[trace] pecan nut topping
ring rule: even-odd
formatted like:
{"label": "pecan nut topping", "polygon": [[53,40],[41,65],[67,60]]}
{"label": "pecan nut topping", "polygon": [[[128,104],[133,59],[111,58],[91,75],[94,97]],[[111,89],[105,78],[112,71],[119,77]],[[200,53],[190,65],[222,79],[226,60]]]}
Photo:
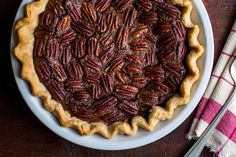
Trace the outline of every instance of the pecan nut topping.
{"label": "pecan nut topping", "polygon": [[50,93],[53,99],[61,103],[65,110],[74,116],[88,122],[101,122],[109,124],[116,122],[130,121],[134,116],[147,115],[151,106],[164,106],[168,99],[180,91],[180,85],[186,74],[186,70],[185,60],[189,47],[186,41],[187,30],[182,23],[180,17],[180,8],[176,7],[168,0],[94,0],[90,1],[80,0],[50,0],[44,12],[40,15],[39,24],[34,33],[35,38],[34,53],[34,65],[40,81],[44,84]]}

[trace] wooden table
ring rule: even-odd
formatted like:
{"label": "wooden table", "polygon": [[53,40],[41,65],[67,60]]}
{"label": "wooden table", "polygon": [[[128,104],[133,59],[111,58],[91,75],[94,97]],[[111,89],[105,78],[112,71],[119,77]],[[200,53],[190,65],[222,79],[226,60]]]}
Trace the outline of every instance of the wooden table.
{"label": "wooden table", "polygon": [[[21,0],[1,0],[0,5],[0,64],[1,62],[0,71],[1,76],[0,79],[0,157],[66,157],[64,156],[71,157],[93,156],[100,157],[100,156],[107,157],[114,156],[118,157],[133,156],[142,157],[146,156],[151,157],[180,157],[192,146],[193,142],[187,141],[185,137],[193,118],[194,113],[180,126],[167,136],[157,141],[142,147],[134,149],[122,151],[100,151],[79,146],[71,143],[61,138],[45,127],[31,112],[22,98],[16,86],[11,69],[9,46],[11,28],[14,17]],[[219,54],[225,41],[236,16],[236,0],[205,0],[204,2],[209,13],[214,32],[215,42],[215,62]],[[207,150],[203,150],[202,157],[213,156]]]}

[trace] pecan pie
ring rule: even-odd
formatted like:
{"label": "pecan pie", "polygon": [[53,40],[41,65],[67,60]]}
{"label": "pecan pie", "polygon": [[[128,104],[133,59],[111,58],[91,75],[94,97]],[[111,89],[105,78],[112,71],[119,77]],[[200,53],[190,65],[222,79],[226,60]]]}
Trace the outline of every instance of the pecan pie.
{"label": "pecan pie", "polygon": [[26,5],[26,17],[19,21],[15,28],[18,33],[19,42],[15,50],[16,57],[22,62],[22,77],[31,84],[33,94],[42,98],[45,107],[56,115],[63,126],[76,128],[83,135],[98,133],[108,138],[112,137],[118,133],[129,135],[135,135],[139,127],[149,130],[153,130],[159,120],[171,119],[174,109],[178,106],[187,104],[190,97],[190,91],[193,84],[199,77],[199,72],[196,62],[204,51],[197,39],[199,28],[191,22],[190,17],[192,6],[190,0],[39,0]]}

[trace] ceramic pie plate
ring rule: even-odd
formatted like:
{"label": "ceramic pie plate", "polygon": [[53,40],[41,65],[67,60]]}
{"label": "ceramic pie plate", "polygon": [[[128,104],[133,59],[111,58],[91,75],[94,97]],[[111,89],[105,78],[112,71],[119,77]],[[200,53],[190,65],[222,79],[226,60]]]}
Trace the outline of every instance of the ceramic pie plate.
{"label": "ceramic pie plate", "polygon": [[[107,150],[120,150],[134,148],[145,145],[152,142],[157,140],[167,135],[181,124],[191,113],[197,105],[206,88],[207,84],[209,80],[212,68],[214,55],[214,49],[213,36],[211,24],[208,15],[204,6],[202,2],[198,0],[192,0],[193,6],[194,8],[192,12],[192,21],[200,26],[200,31],[199,40],[204,47],[205,50],[203,55],[198,61],[200,72],[200,76],[199,80],[195,83],[191,91],[191,98],[189,103],[185,106],[177,108],[171,120],[163,121],[159,123],[156,127],[153,132],[143,131],[145,130],[140,129],[136,135],[131,137],[122,135],[118,135],[113,138],[108,140],[101,136],[96,134],[88,136],[82,136],[77,132],[71,128],[67,128],[60,126],[55,116],[43,108],[43,104],[39,98],[32,96],[29,86],[25,80],[21,79],[19,71],[21,67],[18,61],[14,56],[13,52],[11,52],[11,58],[13,71],[16,82],[19,89],[24,99],[29,107],[39,120],[56,134],[70,141],[79,145],[96,149]],[[11,51],[15,46],[17,41],[17,37],[14,30],[15,22],[22,18],[24,14],[24,6],[33,0],[23,0],[17,12],[15,19],[11,36]]]}

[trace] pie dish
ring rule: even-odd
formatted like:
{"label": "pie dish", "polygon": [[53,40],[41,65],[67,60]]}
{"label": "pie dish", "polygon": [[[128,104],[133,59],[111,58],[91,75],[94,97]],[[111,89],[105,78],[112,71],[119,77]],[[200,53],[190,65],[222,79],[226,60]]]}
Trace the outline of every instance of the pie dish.
{"label": "pie dish", "polygon": [[[134,23],[143,23],[133,28],[129,27],[131,33],[127,35],[127,31],[124,27],[111,25],[111,29],[115,29],[116,34],[111,42],[116,47],[111,49],[119,52],[119,56],[115,55],[113,60],[106,62],[114,74],[118,71],[112,66],[114,65],[123,71],[119,76],[123,74],[127,75],[131,83],[124,83],[121,78],[122,85],[114,83],[114,76],[107,75],[107,68],[102,67],[105,61],[101,63],[93,58],[97,57],[101,60],[107,57],[102,54],[110,54],[103,52],[96,52],[96,40],[100,38],[102,29],[98,28],[99,33],[92,37],[93,32],[92,27],[88,30],[87,25],[77,22],[78,15],[74,11],[70,12],[69,10],[74,7],[76,1],[66,1],[65,5],[70,6],[67,12],[69,13],[59,20],[54,20],[60,28],[66,28],[68,33],[64,34],[59,31],[60,48],[53,39],[46,43],[38,42],[36,39],[46,37],[45,32],[46,28],[40,28],[40,25],[48,25],[47,30],[51,27],[49,23],[51,16],[47,14],[41,14],[45,9],[49,0],[39,0],[28,5],[26,9],[26,17],[18,22],[16,28],[19,38],[19,42],[15,50],[16,57],[22,62],[22,77],[31,84],[33,94],[42,98],[46,108],[57,116],[63,126],[72,127],[76,128],[82,134],[87,135],[98,133],[108,138],[115,136],[118,132],[127,135],[134,135],[140,126],[147,130],[152,130],[160,120],[171,119],[174,110],[177,106],[184,105],[188,103],[190,95],[190,90],[193,84],[199,78],[199,71],[196,62],[203,52],[203,48],[199,43],[197,39],[199,31],[198,26],[193,24],[190,19],[190,14],[192,7],[191,2],[186,0],[173,0],[171,4],[166,1],[155,1],[156,4],[163,3],[164,5],[160,4],[159,9],[164,13],[163,9],[169,9],[169,16],[178,16],[178,10],[173,9],[175,5],[181,8],[181,19],[174,20],[173,25],[165,25],[161,22],[157,24],[157,19],[150,14],[146,13],[143,16],[138,14],[137,18],[142,19],[138,22],[134,20]],[[90,106],[87,95],[79,93],[75,96],[80,100],[70,99],[70,103],[64,103],[65,95],[58,85],[67,81],[63,86],[69,86],[67,91],[73,92],[78,89],[81,82],[76,82],[75,76],[81,75],[78,70],[73,76],[67,76],[63,69],[69,64],[74,65],[73,56],[69,54],[68,45],[81,45],[81,38],[75,44],[71,44],[78,36],[86,37],[88,41],[85,42],[93,48],[87,47],[86,56],[81,59],[83,55],[78,57],[78,50],[76,57],[80,58],[84,68],[88,68],[82,72],[85,73],[83,79],[88,84],[89,68],[100,73],[95,75],[102,79],[95,83],[102,86],[105,92],[101,92],[103,95],[96,100],[97,96],[90,93],[93,100],[97,107],[94,115],[86,113],[88,109],[78,111],[76,116],[71,109],[65,107],[72,102],[77,104],[72,106],[85,105]],[[180,85],[179,92],[174,91],[170,97],[162,103],[157,106],[160,96],[156,97],[152,95],[153,88],[159,91],[160,83],[165,82],[167,76],[156,76],[163,73],[164,68],[170,57],[174,58],[172,52],[164,50],[174,45],[164,43],[167,41],[171,43],[181,41],[165,35],[170,41],[166,39],[159,40],[158,48],[165,52],[159,56],[145,55],[149,63],[145,63],[136,56],[131,56],[133,53],[141,55],[139,51],[146,51],[148,44],[143,41],[156,39],[153,32],[162,37],[161,33],[172,32],[179,38],[183,38],[181,42],[186,40],[184,30],[181,25],[182,23],[187,30],[188,42],[185,46],[188,51],[183,50],[183,46],[178,45],[179,52],[184,52],[185,56],[178,55],[181,61],[174,59],[168,62],[179,62],[186,61],[186,68],[184,63],[178,66],[172,64],[171,68],[166,68],[179,78],[178,74],[182,73],[183,78],[179,81]],[[51,66],[49,62],[44,62],[45,58],[39,59],[44,55],[42,49],[46,44],[50,52],[46,52],[48,56],[52,56],[53,59],[61,57],[60,64],[55,63],[53,71],[57,73],[53,77],[57,82],[53,83],[48,86],[45,80],[51,82],[50,78],[48,65]],[[118,17],[127,14],[122,25],[131,25],[132,21],[133,11],[121,5],[124,2],[128,3],[130,1],[113,1],[120,7],[114,7],[117,11]],[[83,3],[81,11],[85,18],[89,21],[99,21],[97,17],[93,16],[89,3]],[[144,40],[134,39],[128,37],[124,41],[124,36],[130,36],[130,34],[143,38],[142,33],[151,28],[151,33],[147,34],[152,37]],[[139,114],[140,103],[145,105],[151,103],[150,113],[147,118],[145,114]],[[50,1],[48,6],[59,15],[60,13],[56,8],[61,8],[58,1]],[[141,71],[143,72],[147,83],[142,84],[141,78],[133,75]],[[165,84],[161,84],[162,93],[171,94],[168,92],[170,87]],[[127,44],[132,53],[130,55],[124,50]],[[114,64],[118,57],[125,58],[116,63],[125,62],[121,64]],[[151,10],[148,5],[144,5],[144,12]],[[116,109],[111,105],[104,105],[104,102],[117,105]],[[63,46],[63,55],[58,55],[59,50]],[[106,0],[101,0],[97,5],[109,2]],[[68,21],[73,21],[71,27],[67,28]],[[112,17],[107,20],[116,18],[111,11],[109,15]],[[136,101],[135,97],[140,98],[138,104],[132,104]],[[142,5],[133,5],[137,7],[142,9]],[[106,116],[112,111],[112,116]],[[69,31],[72,27],[75,32]],[[124,117],[131,114],[130,118]],[[76,26],[72,25],[76,20]],[[141,68],[136,65],[141,64]],[[138,83],[134,85],[136,79]],[[118,107],[120,112],[116,112]],[[177,72],[175,71],[176,67],[178,67]],[[110,108],[106,111],[104,108]],[[150,1],[151,5],[154,1]],[[158,57],[158,61],[154,60]],[[188,71],[184,74],[184,70]],[[79,65],[77,60],[76,65]],[[103,10],[105,8],[99,7]],[[129,66],[126,66],[128,62]],[[123,103],[117,103],[118,101]]]}

